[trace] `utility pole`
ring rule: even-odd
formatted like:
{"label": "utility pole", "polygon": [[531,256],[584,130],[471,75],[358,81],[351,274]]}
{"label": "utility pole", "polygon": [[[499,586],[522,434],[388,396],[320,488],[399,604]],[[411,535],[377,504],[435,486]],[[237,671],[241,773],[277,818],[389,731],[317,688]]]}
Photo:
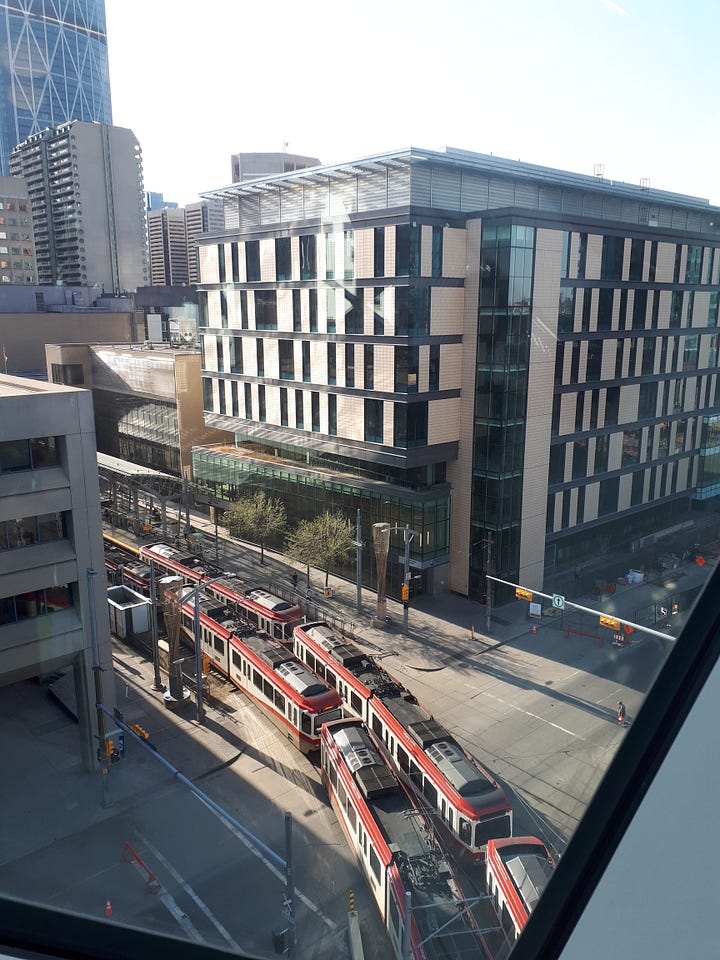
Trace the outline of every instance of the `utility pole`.
{"label": "utility pole", "polygon": [[358,507],[356,517],[356,538],[355,542],[356,552],[356,588],[357,592],[356,599],[356,604],[358,613],[362,613],[362,550],[361,527],[361,512]]}
{"label": "utility pole", "polygon": [[410,544],[412,539],[415,535],[415,531],[411,530],[407,523],[404,528],[405,536],[404,573],[403,585],[401,589],[403,606],[403,633],[406,637],[408,633],[409,599],[409,562]]}
{"label": "utility pole", "polygon": [[288,956],[295,956],[297,941],[297,934],[294,910],[294,887],[292,853],[292,816],[291,812],[285,812],[285,826],[286,862],[285,866],[286,884],[285,914],[289,924],[289,933]]}
{"label": "utility pole", "polygon": [[152,648],[154,675],[154,680],[152,689],[156,691],[163,691],[164,689],[161,679],[159,661],[159,643],[158,632],[157,609],[156,581],[155,576],[155,565],[154,560],[150,559],[150,588],[151,610]]}
{"label": "utility pole", "polygon": [[183,494],[185,510],[185,536],[189,537],[191,532],[190,519],[189,487],[189,483],[186,470],[183,473]]}
{"label": "utility pole", "polygon": [[485,540],[486,554],[486,596],[487,600],[486,605],[486,634],[489,634],[491,629],[492,599],[493,581],[488,578],[492,571],[492,536],[489,532]]}

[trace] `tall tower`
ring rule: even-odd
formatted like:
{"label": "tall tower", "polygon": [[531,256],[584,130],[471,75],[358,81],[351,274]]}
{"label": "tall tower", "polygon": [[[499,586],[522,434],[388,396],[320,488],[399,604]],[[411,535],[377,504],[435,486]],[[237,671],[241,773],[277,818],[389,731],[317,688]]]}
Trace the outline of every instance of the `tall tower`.
{"label": "tall tower", "polygon": [[7,175],[9,171],[9,155],[17,144],[48,126],[57,126],[72,120],[95,121],[111,125],[112,119],[104,0],[9,0],[0,7],[0,49],[3,53],[0,69],[0,174]]}
{"label": "tall tower", "polygon": [[131,291],[148,284],[149,276],[141,151],[132,130],[103,124],[74,121],[55,128],[49,127],[20,143],[11,154],[11,173],[26,180],[35,235],[38,281],[42,284],[88,285],[100,283],[106,292]]}

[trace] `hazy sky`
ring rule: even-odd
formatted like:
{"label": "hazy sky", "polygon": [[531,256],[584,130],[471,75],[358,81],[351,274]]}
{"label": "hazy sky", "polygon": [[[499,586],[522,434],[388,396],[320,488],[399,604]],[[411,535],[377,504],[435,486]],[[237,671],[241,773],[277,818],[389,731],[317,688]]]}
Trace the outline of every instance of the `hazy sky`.
{"label": "hazy sky", "polygon": [[106,0],[114,124],[132,128],[143,150],[146,187],[184,205],[202,192],[231,182],[230,155],[235,152],[289,150],[333,163],[409,146],[437,149],[452,146],[593,175],[595,164],[603,163],[606,178],[634,183],[648,177],[651,186],[700,196],[720,205],[720,117],[717,60],[720,3],[715,0],[387,0],[316,0],[312,2],[225,0]]}

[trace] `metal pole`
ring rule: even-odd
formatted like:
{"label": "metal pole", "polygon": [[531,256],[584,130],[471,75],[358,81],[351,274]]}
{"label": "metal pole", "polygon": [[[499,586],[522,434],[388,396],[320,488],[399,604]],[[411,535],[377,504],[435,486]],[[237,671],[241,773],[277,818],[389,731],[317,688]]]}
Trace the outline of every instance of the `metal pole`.
{"label": "metal pole", "polygon": [[403,960],[411,960],[411,913],[412,909],[411,896],[411,891],[405,890],[405,920],[402,933],[401,953]]}
{"label": "metal pole", "polygon": [[215,532],[215,559],[216,567],[220,566],[219,565],[219,554],[218,531],[217,506],[213,507],[214,520]]}
{"label": "metal pole", "polygon": [[96,631],[95,610],[93,587],[93,579],[98,573],[92,568],[87,568],[86,573],[87,578],[88,608],[95,691],[98,735],[98,759],[102,764],[102,805],[105,809],[111,806],[111,801],[109,793],[108,772],[109,768],[105,742],[106,741],[103,709],[102,675]]}
{"label": "metal pole", "polygon": [[202,583],[194,590],[194,629],[195,651],[196,685],[197,709],[197,722],[201,725],[204,721],[204,713],[202,699],[202,655],[200,637],[200,592],[202,588]]}
{"label": "metal pole", "polygon": [[287,918],[289,922],[289,936],[288,955],[294,957],[297,943],[297,935],[294,908],[294,888],[292,854],[292,816],[291,812],[285,812],[285,860],[287,911]]}
{"label": "metal pole", "polygon": [[357,508],[356,521],[356,587],[357,591],[356,598],[356,604],[358,613],[362,613],[362,551],[361,528],[361,511]]}
{"label": "metal pole", "polygon": [[189,484],[186,472],[183,472],[183,492],[185,504],[185,535],[187,538],[190,534],[191,529],[190,524],[189,501]]}
{"label": "metal pole", "polygon": [[[404,566],[404,585],[407,585],[409,591],[409,569],[410,537],[410,529],[408,523],[405,526],[405,543]],[[409,592],[408,594],[408,600],[403,600],[403,633],[406,637],[408,633],[409,601]]]}
{"label": "metal pole", "polygon": [[486,633],[489,634],[491,629],[492,597],[493,582],[488,578],[491,570],[492,554],[492,539],[489,532],[486,541],[487,554],[486,567],[486,584],[487,590],[486,613]]}
{"label": "metal pole", "polygon": [[159,659],[157,608],[156,581],[155,576],[155,565],[154,560],[150,559],[150,588],[151,610],[152,649],[154,676],[154,680],[152,689],[156,691],[163,691],[164,687],[161,680]]}

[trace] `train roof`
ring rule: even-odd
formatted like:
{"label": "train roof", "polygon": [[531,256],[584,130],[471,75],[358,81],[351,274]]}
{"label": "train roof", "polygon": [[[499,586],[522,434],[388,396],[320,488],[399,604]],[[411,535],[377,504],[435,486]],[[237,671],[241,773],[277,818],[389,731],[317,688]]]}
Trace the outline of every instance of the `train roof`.
{"label": "train roof", "polygon": [[198,564],[201,560],[196,555],[186,551],[182,551],[165,543],[160,542],[146,545],[146,548],[169,560],[188,567],[192,567]]}
{"label": "train roof", "polygon": [[382,669],[372,657],[362,651],[358,646],[335,633],[326,622],[302,624],[299,629],[311,638],[371,691],[406,729],[413,740],[460,795],[471,804],[480,799],[484,805],[491,799],[501,802],[504,798],[503,791],[479,765],[471,760],[448,730],[423,709],[410,692]]}
{"label": "train roof", "polygon": [[[415,921],[423,939],[445,924],[449,924],[443,936],[427,942],[425,946],[429,956],[458,957],[477,956],[479,944],[475,933],[460,917],[465,905],[458,902],[463,895],[454,875],[449,861],[436,839],[429,814],[414,803],[380,755],[369,733],[359,719],[332,722],[324,727],[325,734],[334,740],[391,852],[393,862],[406,889],[411,890]],[[455,924],[450,923],[455,917],[459,918]]]}
{"label": "train roof", "polygon": [[537,845],[518,845],[498,851],[512,881],[529,913],[533,910],[548,882],[553,871],[553,865],[546,852],[541,852]]}

